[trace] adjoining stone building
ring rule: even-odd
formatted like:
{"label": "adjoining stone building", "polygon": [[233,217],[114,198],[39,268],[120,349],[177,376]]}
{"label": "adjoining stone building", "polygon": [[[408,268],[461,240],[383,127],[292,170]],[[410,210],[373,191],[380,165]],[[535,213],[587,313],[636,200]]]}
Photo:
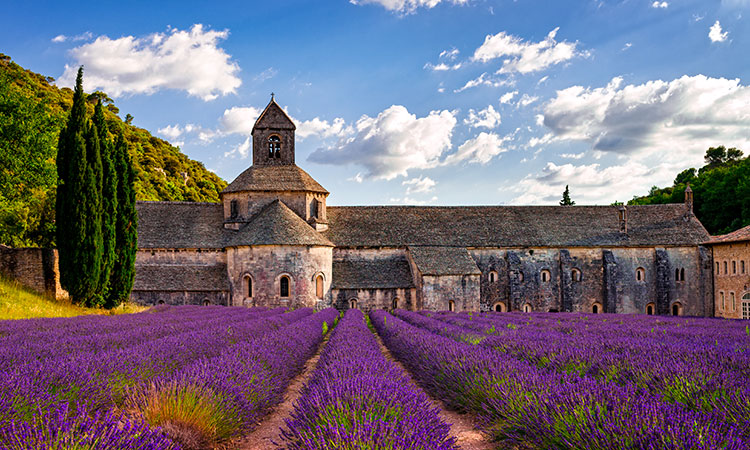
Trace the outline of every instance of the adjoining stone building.
{"label": "adjoining stone building", "polygon": [[358,308],[394,308],[467,311],[569,311],[713,316],[712,256],[703,244],[710,236],[692,212],[692,196],[686,204],[639,206],[518,206],[436,207],[398,206],[327,207],[328,192],[294,162],[295,124],[272,99],[256,122],[253,131],[253,165],[237,177],[221,194],[221,203],[139,202],[139,245],[133,300],[143,303],[207,303],[231,305]]}
{"label": "adjoining stone building", "polygon": [[711,248],[714,264],[714,277],[715,315],[719,317],[739,319],[750,319],[750,225],[725,235],[713,237],[705,244]]}

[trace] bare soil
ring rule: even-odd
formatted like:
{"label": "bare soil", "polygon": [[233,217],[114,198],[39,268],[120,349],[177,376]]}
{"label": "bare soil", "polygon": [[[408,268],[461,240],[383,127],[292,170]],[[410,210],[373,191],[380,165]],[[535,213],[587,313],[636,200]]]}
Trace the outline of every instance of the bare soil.
{"label": "bare soil", "polygon": [[[441,419],[451,427],[451,435],[456,437],[458,446],[461,450],[493,450],[495,447],[484,434],[475,428],[475,418],[469,414],[462,414],[451,410],[442,402],[430,397],[433,406],[439,409]],[[374,333],[376,339],[384,356],[398,366],[403,369],[412,383],[417,389],[421,389],[413,378],[410,372],[396,359],[393,356],[377,333]]]}

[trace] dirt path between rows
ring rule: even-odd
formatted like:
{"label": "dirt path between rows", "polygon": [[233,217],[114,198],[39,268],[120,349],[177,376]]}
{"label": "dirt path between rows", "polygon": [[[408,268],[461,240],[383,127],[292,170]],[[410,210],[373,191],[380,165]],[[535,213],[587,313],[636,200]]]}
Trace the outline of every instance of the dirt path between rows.
{"label": "dirt path between rows", "polygon": [[[462,450],[491,450],[495,448],[491,442],[479,431],[475,429],[472,416],[468,414],[461,414],[450,410],[441,402],[428,396],[433,406],[439,409],[441,419],[451,427],[451,435],[456,437],[458,446]],[[373,333],[385,357],[404,370],[414,386],[421,389],[410,373],[391,353],[377,333]]]}
{"label": "dirt path between rows", "polygon": [[248,435],[234,442],[231,448],[238,450],[263,450],[276,448],[276,444],[281,442],[281,430],[285,425],[284,419],[289,418],[294,408],[294,404],[301,395],[301,391],[308,381],[320,357],[321,351],[327,343],[330,332],[319,346],[315,354],[306,363],[302,372],[293,378],[284,394],[284,400],[278,405],[273,410],[259,425],[255,430]]}

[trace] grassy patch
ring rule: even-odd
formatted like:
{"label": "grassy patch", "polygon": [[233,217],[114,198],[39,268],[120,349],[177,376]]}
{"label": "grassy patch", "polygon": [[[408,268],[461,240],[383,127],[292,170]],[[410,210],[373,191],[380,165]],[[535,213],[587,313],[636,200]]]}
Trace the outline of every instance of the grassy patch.
{"label": "grassy patch", "polygon": [[15,282],[0,277],[0,320],[11,319],[22,319],[52,317],[69,317],[92,314],[124,314],[142,311],[148,308],[132,304],[125,304],[112,310],[108,310],[96,308],[84,308],[71,304],[69,300],[57,300],[36,293],[27,289]]}

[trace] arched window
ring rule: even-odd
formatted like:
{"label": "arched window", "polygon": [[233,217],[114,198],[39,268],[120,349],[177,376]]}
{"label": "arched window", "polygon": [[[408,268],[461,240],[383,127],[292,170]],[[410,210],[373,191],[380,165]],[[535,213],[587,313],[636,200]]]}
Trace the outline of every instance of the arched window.
{"label": "arched window", "polygon": [[207,299],[205,299],[206,300],[203,300],[202,304],[204,305],[202,306],[207,306],[211,305],[211,301]]}
{"label": "arched window", "polygon": [[682,268],[680,270],[680,281],[685,281],[685,270],[686,269]]}
{"label": "arched window", "polygon": [[678,316],[682,315],[682,307],[681,303],[677,302],[676,302],[672,304],[672,308],[671,308],[673,317],[674,316]]}
{"label": "arched window", "polygon": [[165,304],[165,301],[164,300],[160,300],[159,299],[158,304]]}
{"label": "arched window", "polygon": [[719,292],[721,306],[721,310],[725,310],[726,309],[725,300],[725,293],[722,291]]}
{"label": "arched window", "polygon": [[285,298],[289,297],[290,289],[290,279],[288,276],[284,275],[280,278],[280,287],[279,291],[280,293],[280,297]]}
{"label": "arched window", "polygon": [[526,303],[523,307],[523,312],[528,313],[532,311],[532,308],[530,304]]}
{"label": "arched window", "polygon": [[398,309],[399,298],[394,298],[391,305],[393,310],[394,310]]}
{"label": "arched window", "polygon": [[350,309],[357,309],[357,299],[352,299],[349,301],[349,305]]}
{"label": "arched window", "polygon": [[742,305],[742,319],[750,319],[750,293],[747,293],[743,295],[742,300],[741,307]]}
{"label": "arched window", "polygon": [[719,262],[717,262],[715,263],[716,267],[716,274],[719,275],[720,273],[720,267]]}
{"label": "arched window", "polygon": [[732,274],[736,274],[737,272],[737,265],[736,261],[732,261]]}
{"label": "arched window", "polygon": [[238,215],[238,204],[237,200],[231,200],[230,203],[230,217],[235,219]]}
{"label": "arched window", "polygon": [[253,282],[252,277],[248,274],[244,276],[244,293],[245,297],[249,297],[247,298],[253,297]]}
{"label": "arched window", "polygon": [[580,270],[576,268],[573,268],[571,272],[571,278],[573,282],[580,282],[582,278],[582,274]]}
{"label": "arched window", "polygon": [[603,308],[601,304],[597,302],[592,305],[592,313],[595,314],[599,314],[603,313]]}
{"label": "arched window", "polygon": [[549,270],[545,270],[547,269],[541,271],[541,281],[544,283],[549,282],[551,279],[551,275],[549,271]]}
{"label": "arched window", "polygon": [[645,282],[645,269],[641,267],[640,267],[636,269],[636,281],[641,282]]}
{"label": "arched window", "polygon": [[269,148],[269,158],[280,158],[281,141],[278,135],[271,135],[268,140]]}
{"label": "arched window", "polygon": [[655,307],[654,303],[650,303],[646,305],[646,314],[649,315],[654,315],[655,313]]}
{"label": "arched window", "polygon": [[728,274],[728,265],[727,261],[724,261],[723,263],[724,269],[724,273],[725,275]]}
{"label": "arched window", "polygon": [[322,299],[323,299],[324,295],[324,279],[322,274],[318,274],[320,275],[317,275],[315,280],[316,286],[316,294],[317,298]]}
{"label": "arched window", "polygon": [[451,299],[448,303],[448,309],[450,312],[454,312],[455,310],[455,302],[452,300]]}
{"label": "arched window", "polygon": [[496,282],[498,278],[497,276],[497,272],[493,271],[490,271],[489,276],[489,281],[490,283],[494,283]]}
{"label": "arched window", "polygon": [[734,292],[730,292],[730,298],[732,306],[732,311],[736,311],[736,303],[735,294]]}
{"label": "arched window", "polygon": [[740,262],[741,266],[741,274],[745,274],[746,271],[745,266],[745,261],[743,260]]}
{"label": "arched window", "polygon": [[506,305],[502,302],[496,302],[493,306],[493,310],[496,312],[506,312]]}

